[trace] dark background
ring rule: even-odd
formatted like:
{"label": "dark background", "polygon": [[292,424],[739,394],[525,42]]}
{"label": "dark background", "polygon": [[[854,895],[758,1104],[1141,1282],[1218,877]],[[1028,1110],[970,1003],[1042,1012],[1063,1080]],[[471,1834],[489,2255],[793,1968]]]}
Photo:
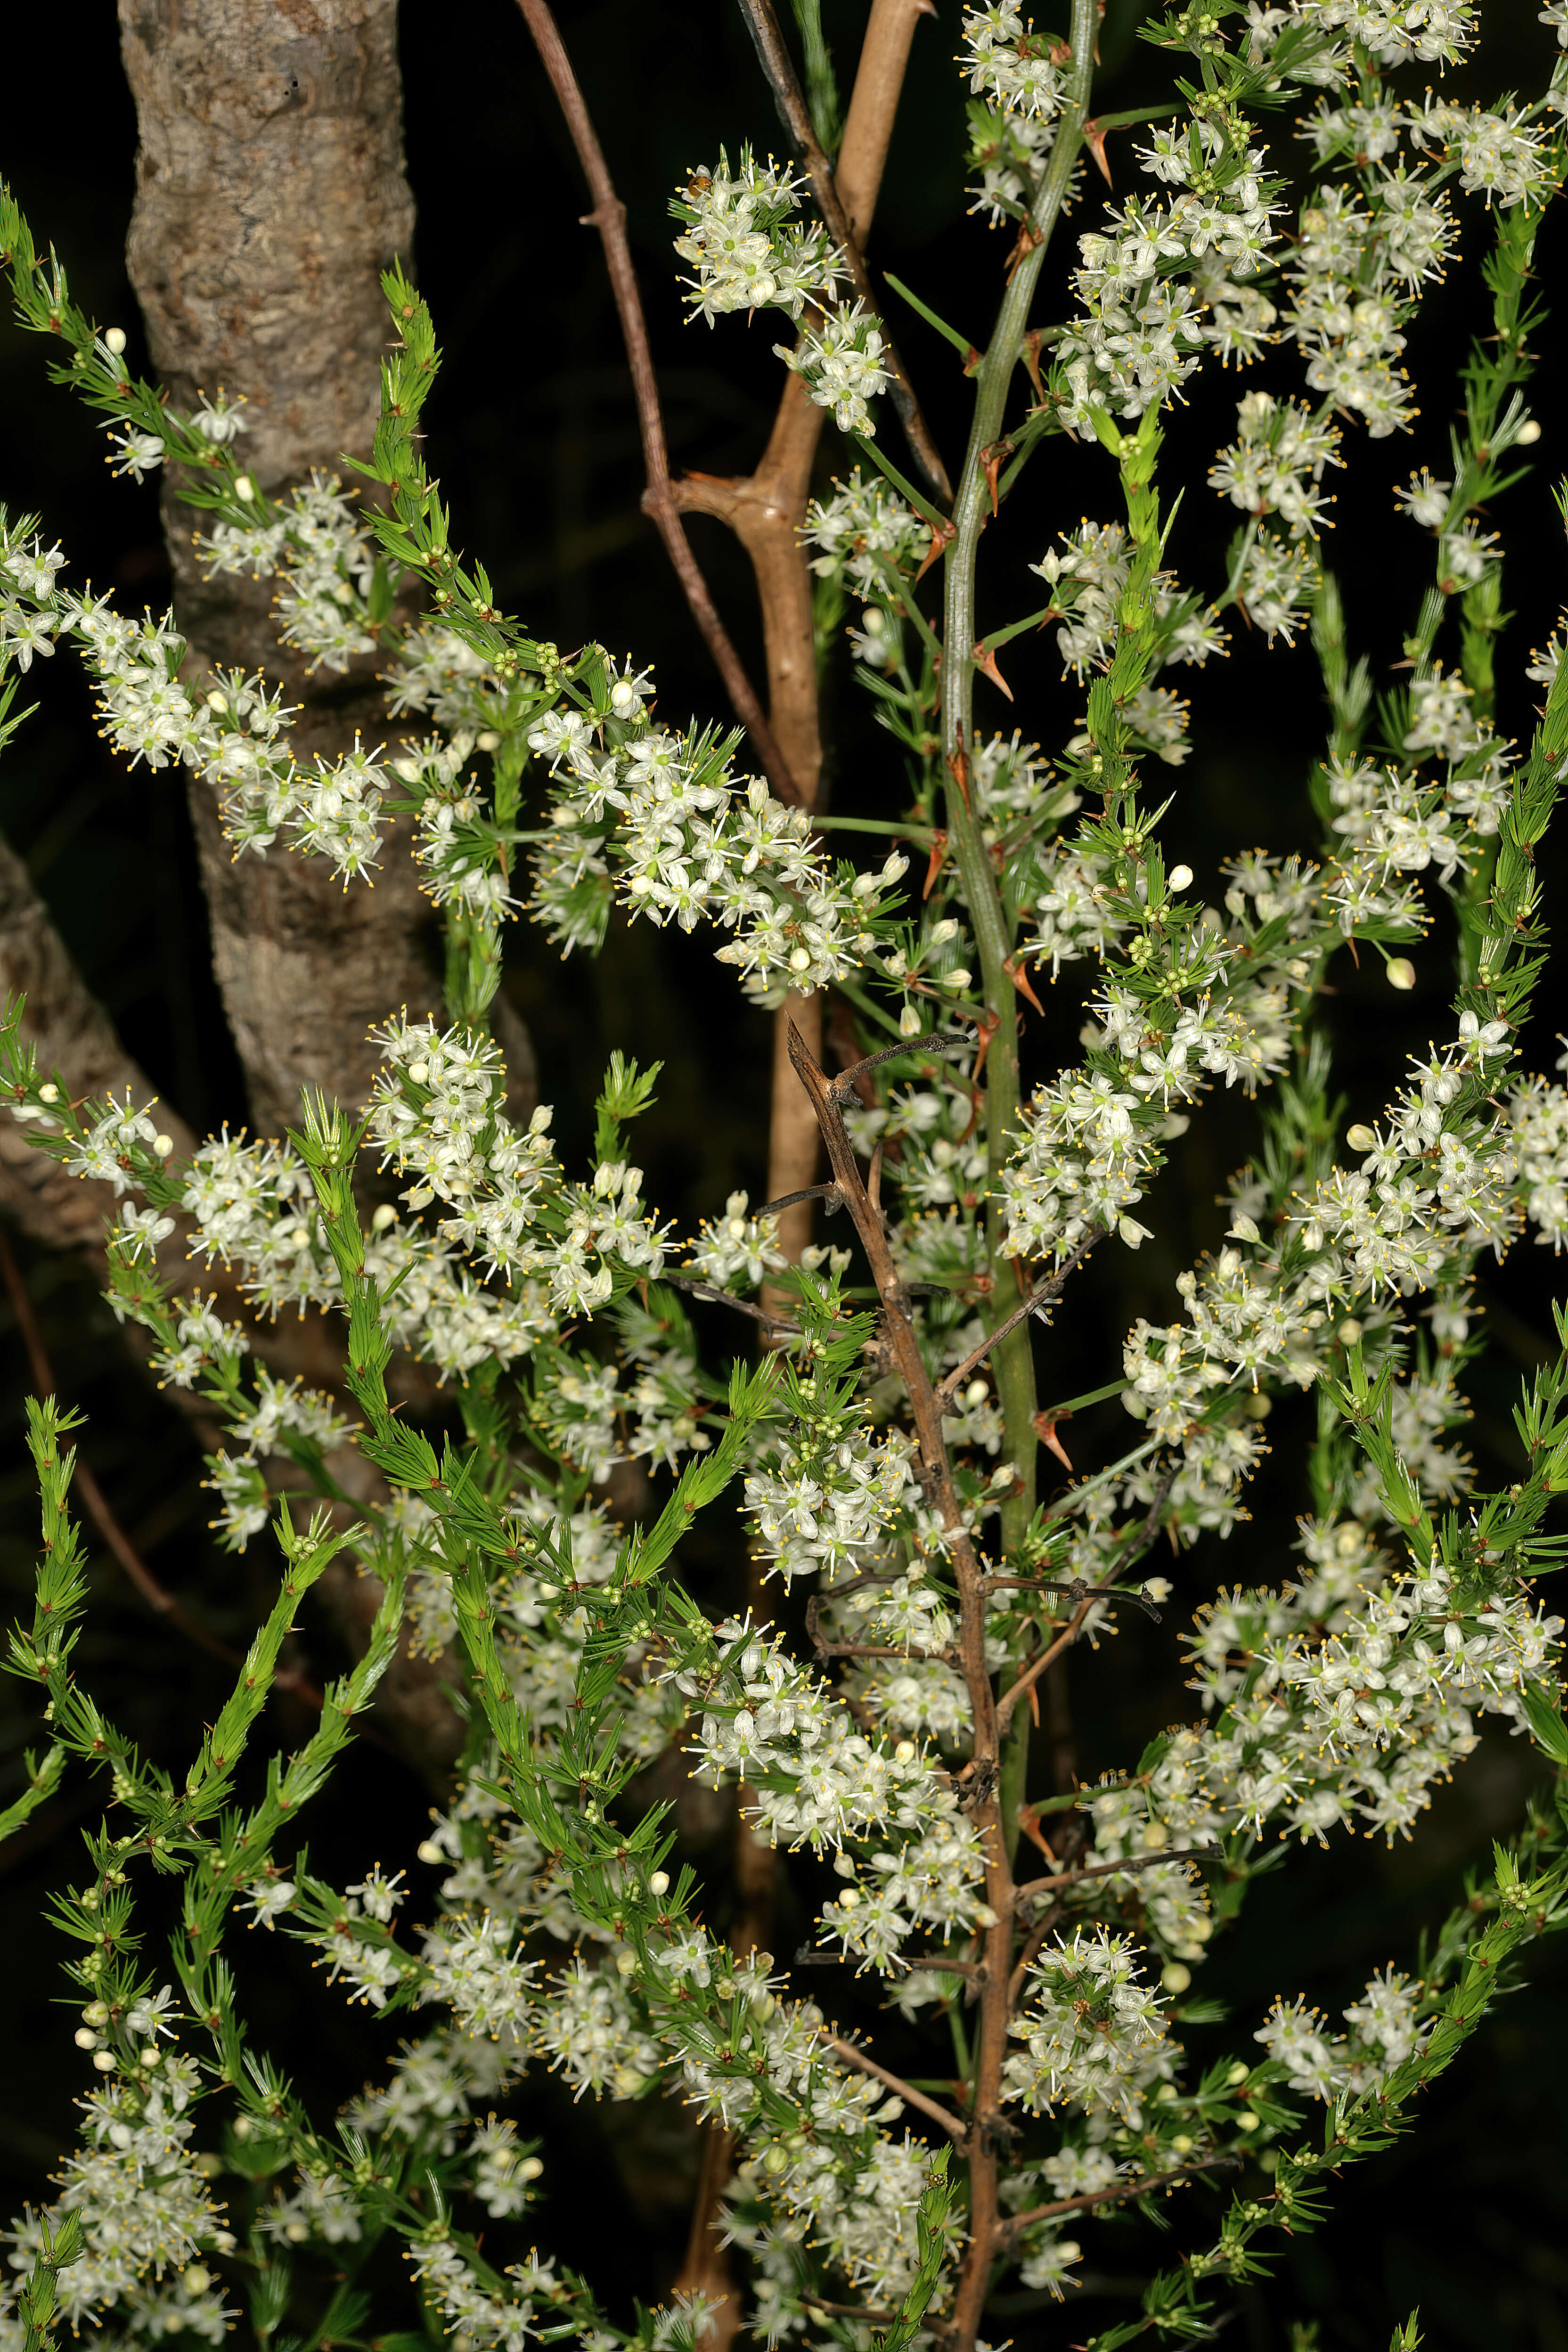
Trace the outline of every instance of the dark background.
{"label": "dark background", "polygon": [[[445,353],[426,452],[453,507],[455,538],[488,565],[503,605],[565,647],[590,635],[655,667],[665,717],[728,715],[639,500],[636,422],[604,271],[564,130],[509,0],[403,0],[407,145],[419,219],[413,260]],[[1568,2348],[1568,2201],[1560,2118],[1568,2076],[1562,1948],[1547,1945],[1392,2153],[1347,2175],[1327,2229],[1282,2247],[1274,2278],[1239,2297],[1230,2336],[1268,2352],[1313,2315],[1327,2344],[1375,2348],[1416,2301],[1432,2346]],[[70,655],[33,667],[23,698],[43,706],[5,758],[0,814],[92,985],[155,1083],[200,1131],[246,1113],[216,998],[181,786],[109,757]],[[725,142],[784,149],[739,17],[718,5],[565,5],[560,19],[629,215],[676,465],[743,473],[760,454],[780,381],[770,320],[683,326],[665,206],[676,180]],[[712,970],[710,940],[617,926],[603,958],[563,964],[523,925],[509,940],[508,990],[529,1023],[566,1150],[586,1149],[594,1084],[611,1045],[666,1064],[658,1107],[638,1131],[652,1197],[689,1226],[764,1173],[768,1027]],[[1199,2040],[1244,2051],[1276,1990],[1339,2010],[1387,1959],[1412,1966],[1417,1935],[1455,1899],[1461,1868],[1517,1826],[1532,1769],[1524,1745],[1491,1735],[1406,1846],[1345,1837],[1260,1883],[1199,1986],[1233,2004],[1234,2023]],[[180,1422],[123,1358],[110,1315],[77,1270],[17,1245],[63,1394],[89,1412],[83,1450],[157,1574],[216,1629],[240,1642],[267,1598],[267,1564],[212,1549],[199,1459]],[[136,138],[110,6],[32,15],[33,67],[0,93],[0,167],[89,312],[142,340],[122,264]],[[1237,847],[1311,847],[1306,780],[1321,735],[1310,647],[1264,656],[1234,616],[1230,662],[1172,680],[1194,699],[1194,757],[1168,777],[1167,852],[1207,880]],[[1343,587],[1353,650],[1369,653],[1384,686],[1430,571],[1431,541],[1394,517],[1390,490],[1421,462],[1445,474],[1456,358],[1477,328],[1484,212],[1464,201],[1467,257],[1428,298],[1406,360],[1427,396],[1415,434],[1373,445],[1351,426],[1330,557]],[[64,542],[70,573],[162,608],[169,591],[153,485],[108,484],[95,422],[45,378],[45,352],[0,320],[0,498]],[[546,2201],[527,2233],[605,2280],[608,2242],[620,2295],[662,2288],[679,2252],[692,2151],[680,2122],[571,2104],[549,2084],[521,2111],[551,2141]],[[13,2052],[0,2133],[0,2202],[35,2199],[74,2129],[59,1946],[36,1925],[46,1891],[74,1877],[94,1792],[77,1781],[0,1858]],[[984,342],[1008,241],[964,216],[954,0],[921,28],[870,254]],[[1251,1143],[1247,1107],[1229,1097],[1201,1115],[1152,1196],[1159,1240],[1091,1261],[1041,1350],[1042,1395],[1070,1396],[1120,1374],[1115,1335],[1138,1313],[1170,1319],[1172,1277],[1224,1231],[1214,1196]],[[169,1640],[101,1564],[81,1669],[110,1713],[171,1764],[221,1701],[226,1670]],[[300,1949],[281,1936],[239,1943],[255,2030],[329,2115],[360,2081],[383,2072],[390,2037],[322,1991]],[[1563,601],[1562,535],[1546,489],[1560,461],[1562,338],[1542,338],[1540,471],[1500,503],[1514,620],[1498,648],[1502,730],[1527,738],[1537,692],[1521,675]],[[1077,1765],[1090,1778],[1188,1709],[1169,1616],[1074,1664]],[[1518,1466],[1509,1417],[1520,1378],[1544,1353],[1556,1264],[1527,1244],[1481,1278],[1490,1346],[1470,1376],[1478,1477],[1495,1485]],[[1444,1032],[1447,935],[1438,920],[1413,997],[1394,1002],[1374,958],[1338,972],[1332,1015],[1351,1117],[1374,1112],[1406,1051]],[[1081,515],[1116,519],[1115,471],[1099,450],[1049,443],[984,550],[982,628],[1037,602],[1023,567]],[[1185,584],[1217,589],[1235,513],[1202,486],[1242,389],[1300,390],[1287,350],[1240,381],[1210,364],[1169,423],[1165,478],[1191,482],[1170,557]],[[415,1843],[430,1798],[415,1774],[359,1748],[311,1825],[312,1864],[342,1883]],[[1110,2222],[1084,2229],[1092,2292],[1056,2316],[1017,2314],[1018,2344],[1071,2342],[1127,2312],[1147,2271],[1210,2229],[1201,2189],[1170,2206],[1175,2241]],[[1279,1408],[1248,1525],[1183,1561],[1183,1593],[1289,1574],[1303,1409]],[[19,1430],[26,1365],[9,1311],[0,1305],[0,1561],[7,1612],[27,1605],[35,1508]],[[841,663],[829,688],[830,786],[837,802],[896,817],[906,793],[895,751]],[[979,722],[1061,743],[1082,708],[1045,639],[1022,640],[1005,664],[1019,711],[980,686]],[[1481,58],[1455,82],[1464,97],[1542,86],[1552,40],[1530,0],[1489,6]],[[952,470],[963,450],[970,393],[947,346],[889,299],[889,314]],[[1164,94],[1166,62],[1135,42],[1138,0],[1110,0],[1096,106],[1110,112]],[[720,525],[694,519],[692,537],[754,676],[761,649],[746,563]],[[1032,1068],[1047,1072],[1073,1050],[1087,972],[1073,967],[1030,1029]],[[1113,1402],[1068,1433],[1080,1469],[1124,1450],[1128,1423]],[[1550,1070],[1556,1052],[1552,972],[1525,1065]],[[715,1536],[698,1568],[717,1598],[735,1576],[736,1548]],[[852,62],[863,10],[826,0],[829,39]],[[339,1664],[328,1629],[307,1619],[300,1662],[321,1676]],[[7,1691],[0,1768],[8,1790],[27,1728]],[[1049,258],[1037,316],[1059,317],[1070,236]],[[826,1969],[812,1989],[834,2015],[859,2013],[851,1980]],[[1563,268],[1561,206],[1537,248],[1548,289]],[[1128,133],[1110,139],[1120,188],[1134,180]],[[1553,900],[1562,891],[1563,841],[1543,860]],[[847,468],[829,429],[820,472]]]}

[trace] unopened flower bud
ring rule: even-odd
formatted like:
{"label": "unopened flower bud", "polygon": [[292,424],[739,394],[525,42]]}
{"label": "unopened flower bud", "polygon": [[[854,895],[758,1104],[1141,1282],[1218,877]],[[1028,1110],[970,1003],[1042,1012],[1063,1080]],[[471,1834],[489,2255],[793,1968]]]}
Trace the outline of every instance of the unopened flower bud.
{"label": "unopened flower bud", "polygon": [[901,1010],[900,1017],[900,1033],[906,1037],[911,1037],[920,1034],[921,1027],[921,1018],[918,1008],[911,1003],[906,1002]]}
{"label": "unopened flower bud", "polygon": [[38,1092],[40,1101],[49,1104],[56,1102],[59,1097],[59,1088],[51,1082],[47,1082],[39,1087]]}
{"label": "unopened flower bud", "polygon": [[92,2063],[95,2069],[103,2073],[115,2072],[116,2061],[112,2053],[107,2050],[100,2049],[94,2053]]}
{"label": "unopened flower bud", "polygon": [[1363,1327],[1355,1318],[1347,1318],[1337,1327],[1336,1337],[1346,1348],[1355,1344],[1362,1339]]}
{"label": "unopened flower bud", "polygon": [[804,946],[796,946],[791,952],[788,960],[790,971],[798,974],[803,973],[809,968],[811,961],[809,950]]}
{"label": "unopened flower bud", "polygon": [[98,2046],[98,2035],[86,2027],[78,2029],[73,2037],[76,2046],[85,2051],[95,2051]]}
{"label": "unopened flower bud", "polygon": [[652,1874],[648,1882],[649,1890],[654,1895],[661,1897],[668,1891],[670,1881],[668,1874],[660,1870]]}
{"label": "unopened flower bud", "polygon": [[255,496],[255,487],[250,476],[244,474],[236,477],[234,487],[236,496],[243,502],[249,502]]}
{"label": "unopened flower bud", "polygon": [[531,2181],[540,2178],[543,2170],[542,2161],[536,2157],[531,2156],[521,2159],[516,2168],[516,2178],[524,2181]]}
{"label": "unopened flower bud", "polygon": [[427,1064],[421,1060],[409,1064],[406,1074],[410,1081],[416,1085],[423,1085],[427,1082],[429,1075]]}
{"label": "unopened flower bud", "polygon": [[1157,1605],[1162,1604],[1168,1600],[1173,1588],[1170,1580],[1164,1577],[1156,1575],[1144,1580],[1142,1590],[1145,1597]]}
{"label": "unopened flower bud", "polygon": [[629,1976],[635,1972],[637,1964],[636,1953],[626,1949],[617,1956],[616,1964],[617,1972],[624,1977]]}
{"label": "unopened flower bud", "polygon": [[475,740],[477,749],[483,752],[493,753],[500,746],[501,739],[499,733],[493,730],[484,730],[478,734]]}
{"label": "unopened flower bud", "polygon": [[971,985],[973,975],[969,968],[960,966],[942,976],[942,984],[951,990],[960,991]]}
{"label": "unopened flower bud", "polygon": [[1377,1138],[1374,1130],[1364,1123],[1354,1123],[1346,1129],[1346,1144],[1352,1150],[1367,1154],[1376,1148]]}
{"label": "unopened flower bud", "polygon": [[155,1155],[162,1160],[167,1160],[173,1153],[174,1148],[173,1139],[168,1134],[161,1132],[154,1136],[152,1148]]}
{"label": "unopened flower bud", "polygon": [[432,1840],[427,1839],[420,1842],[416,1848],[416,1858],[428,1864],[442,1864],[447,1858],[441,1846]]}
{"label": "unopened flower bud", "polygon": [[1168,886],[1173,892],[1183,892],[1190,887],[1194,878],[1193,869],[1183,862],[1171,869],[1168,877]]}
{"label": "unopened flower bud", "polygon": [[1186,1990],[1192,1982],[1191,1969],[1184,1963],[1173,1960],[1166,1965],[1162,1974],[1162,1983],[1166,1990],[1173,1994],[1179,1994]]}
{"label": "unopened flower bud", "polygon": [[103,341],[109,351],[116,356],[122,354],[127,347],[127,337],[124,330],[118,327],[111,327],[105,331]]}
{"label": "unopened flower bud", "polygon": [[1515,437],[1517,444],[1523,446],[1532,445],[1541,438],[1542,428],[1538,419],[1532,417],[1526,420],[1520,428]]}
{"label": "unopened flower bud", "polygon": [[182,2273],[182,2283],[188,2294],[194,2296],[199,2296],[206,2293],[212,2284],[212,2274],[205,2266],[198,2263],[192,2265]]}
{"label": "unopened flower bud", "polygon": [[376,1207],[371,1217],[372,1231],[378,1234],[386,1232],[396,1221],[397,1211],[392,1203],[383,1202]]}
{"label": "unopened flower bud", "polygon": [[1386,965],[1386,976],[1390,984],[1401,992],[1407,992],[1414,989],[1415,982],[1415,971],[1413,963],[1406,958],[1392,958]]}

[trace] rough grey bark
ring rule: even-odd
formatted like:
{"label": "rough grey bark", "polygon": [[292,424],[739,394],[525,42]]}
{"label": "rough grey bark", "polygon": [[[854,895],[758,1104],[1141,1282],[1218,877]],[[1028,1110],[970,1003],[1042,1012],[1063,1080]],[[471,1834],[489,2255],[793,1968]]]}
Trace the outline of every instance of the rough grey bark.
{"label": "rough grey bark", "polygon": [[[71,1099],[110,1092],[122,1097],[129,1088],[140,1109],[153,1097],[151,1082],[121,1044],[110,1018],[92,996],[51,920],[24,863],[0,837],[0,996],[21,992],[26,999],[23,1034],[36,1046],[41,1065],[57,1070]],[[7,1114],[0,1114],[0,1204],[32,1238],[50,1247],[79,1249],[101,1268],[103,1227],[116,1207],[110,1186],[74,1177],[27,1140],[27,1130]],[[195,1139],[172,1108],[160,1105],[159,1118],[180,1153],[190,1152]]]}
{"label": "rough grey bark", "polygon": [[[404,169],[395,0],[119,0],[123,57],[139,118],[138,189],[127,255],[157,372],[175,407],[193,409],[202,392],[245,395],[247,428],[238,445],[247,469],[269,494],[370,451],[378,406],[380,353],[389,333],[377,272],[410,244],[414,211]],[[216,794],[198,780],[190,790],[218,980],[260,1131],[275,1134],[298,1118],[301,1086],[319,1085],[357,1107],[374,1067],[367,1028],[404,1004],[414,1017],[439,1011],[433,910],[417,890],[412,861],[394,843],[376,884],[342,887],[326,863],[281,851],[234,862],[219,829]],[[373,655],[344,674],[306,672],[301,658],[276,643],[269,582],[203,575],[190,540],[199,520],[168,482],[163,501],[177,622],[191,648],[191,676],[216,665],[266,670],[301,708],[292,733],[297,757],[334,756],[385,733]]]}

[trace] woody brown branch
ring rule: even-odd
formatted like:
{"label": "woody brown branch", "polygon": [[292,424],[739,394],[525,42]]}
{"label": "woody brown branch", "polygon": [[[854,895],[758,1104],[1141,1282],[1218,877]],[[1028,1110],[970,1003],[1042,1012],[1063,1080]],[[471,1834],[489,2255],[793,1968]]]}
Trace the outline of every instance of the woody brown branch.
{"label": "woody brown branch", "polygon": [[790,1058],[815,1111],[832,1172],[856,1226],[881,1305],[882,1338],[908,1395],[917,1442],[916,1476],[946,1533],[959,1600],[959,1650],[970,1713],[973,1752],[963,1778],[970,1815],[979,1833],[985,1871],[985,1897],[992,1917],[985,1933],[968,2137],[970,2237],[961,2281],[961,2300],[978,2312],[997,2240],[1002,2072],[1005,2054],[1015,1891],[999,1803],[1001,1725],[986,1658],[984,1591],[981,1564],[962,1513],[942,1433],[943,1415],[912,1324],[912,1302],[894,1262],[885,1228],[870,1203],[844,1122],[838,1094],[793,1031]]}

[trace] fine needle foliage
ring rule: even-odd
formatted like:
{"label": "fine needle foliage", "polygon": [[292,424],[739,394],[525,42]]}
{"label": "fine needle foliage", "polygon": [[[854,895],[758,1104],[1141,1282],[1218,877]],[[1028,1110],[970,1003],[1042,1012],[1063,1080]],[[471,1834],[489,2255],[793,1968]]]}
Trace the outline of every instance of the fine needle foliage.
{"label": "fine needle foliage", "polygon": [[[132,762],[219,784],[237,858],[323,857],[361,891],[411,845],[446,929],[445,1020],[386,1012],[363,1103],[310,1096],[271,1138],[220,1134],[184,1158],[134,1099],[72,1101],[8,1005],[0,1086],[28,1141],[110,1186],[110,1298],[162,1381],[225,1432],[208,1464],[219,1540],[277,1580],[231,1693],[183,1776],[147,1762],[96,1703],[76,1657],[87,1592],[72,1496],[74,1414],[53,1399],[29,1406],[40,1506],[37,1596],[9,1655],[37,1703],[37,1743],[0,1836],[71,1780],[104,1801],[52,1923],[79,2014],[80,2146],[13,2228],[0,2343],[695,2347],[721,2326],[752,2342],[970,2352],[1005,2333],[993,2297],[1032,2293],[1031,2342],[1080,2340],[1057,2313],[1108,2212],[1188,2200],[1196,2237],[1092,2346],[1199,2340],[1421,2101],[1568,1905],[1568,1746],[1558,1655],[1533,1580],[1560,1565],[1552,1502],[1568,1489],[1568,1317],[1521,1398],[1510,1482],[1491,1492],[1456,1445],[1482,1258],[1568,1237],[1568,1094],[1519,1053],[1546,953],[1537,857],[1568,753],[1568,683],[1543,614],[1531,740],[1498,732],[1502,542],[1489,523],[1539,436],[1527,400],[1533,253],[1558,192],[1568,14],[1542,12],[1540,88],[1490,108],[1448,103],[1477,11],[1462,0],[1208,0],[1143,32],[1169,64],[1170,104],[1142,115],[1132,191],[1104,199],[1092,0],[1032,26],[1009,0],[963,18],[963,79],[995,322],[983,350],[907,289],[914,311],[964,355],[972,428],[950,508],[904,475],[878,434],[889,366],[853,271],[792,170],[715,142],[674,197],[683,286],[697,319],[784,315],[777,348],[852,446],[805,529],[824,596],[857,606],[855,666],[907,783],[908,816],[786,806],[741,764],[741,739],[657,714],[637,658],[544,644],[499,604],[420,455],[437,327],[404,268],[384,277],[391,339],[374,454],[274,499],[242,467],[242,409],[180,415],[128,373],[119,331],[100,331],[1,186],[0,262],[58,378],[108,419],[118,466],[164,467],[206,520],[207,562],[272,578],[283,641],[325,669],[383,662],[388,741],[305,765],[260,675],[196,673],[172,618],[68,587],[46,525],[0,513],[0,667],[71,648]],[[592,956],[613,920],[712,937],[721,977],[759,1006],[831,990],[860,1057],[831,1075],[791,1044],[828,1165],[829,1238],[795,1263],[743,1192],[684,1234],[646,1197],[635,1128],[659,1083],[618,1051],[596,1097],[593,1164],[571,1165],[546,1107],[515,1125],[491,1034],[503,937],[520,915],[565,956]],[[1216,2060],[1189,2056],[1183,2031],[1214,2025],[1192,1990],[1250,1882],[1359,1827],[1403,1838],[1494,1717],[1541,1754],[1540,1788],[1521,1830],[1334,2024],[1285,1985]],[[530,2222],[550,2155],[520,2137],[508,2100],[539,2069],[579,2097],[671,2100],[724,2135],[714,2227],[734,2307],[702,2290],[637,2306],[563,2266]],[[1102,1379],[1136,1424],[1116,1455],[1043,1500],[1050,1321],[1089,1253],[1138,1249],[1156,1175],[1218,1088],[1253,1105],[1250,1159],[1230,1178],[1219,1254],[1178,1278],[1170,1320],[1103,1336]],[[1321,535],[1332,467],[1350,506],[1365,443],[1413,431],[1412,324],[1463,236],[1480,248],[1484,309],[1460,370],[1447,472],[1422,467],[1399,499],[1432,583],[1385,679],[1352,643]],[[1161,832],[1188,749],[1189,705],[1236,627],[1318,661],[1280,672],[1281,731],[1310,742],[1315,831],[1291,855],[1237,850],[1209,900]],[[305,1840],[398,1648],[445,1662],[461,1753],[418,1850],[342,1888],[312,1872]],[[1195,1694],[1189,1714],[1100,1782],[1047,1794],[1029,1751],[1047,1674],[1133,1612],[1168,1629]],[[385,2030],[380,2072],[334,2120],[266,2046],[236,1990],[237,1927],[305,1945]],[[689,1770],[736,1790],[743,1837],[802,1868],[813,1924],[794,1960],[715,1924],[667,1808],[641,1792],[677,1745]],[[1355,956],[1405,992],[1436,921],[1454,960],[1451,1007],[1381,1114],[1346,1128],[1324,993]],[[267,1745],[284,1637],[338,1557],[375,1581],[365,1648],[296,1753]],[[1315,1400],[1289,1571],[1247,1549],[1245,1503],[1274,1399]],[[1047,633],[1083,694],[1071,739],[1051,750],[976,726],[1016,655]],[[826,1954],[879,1983],[930,2062],[912,2080],[826,2021],[809,1969]],[[1203,484],[1171,480],[1162,421],[1201,369],[1258,367]],[[1081,1055],[1032,1086],[1019,1029],[1058,972],[1087,979]],[[324,1318],[342,1352],[330,1392],[259,1362],[252,1334],[286,1307]],[[699,1519],[752,1565],[751,1605],[715,1622],[682,1559]],[[1182,577],[1184,493],[1241,517],[1223,579]],[[248,1314],[163,1278],[155,1252],[185,1219],[198,1263],[232,1270]],[[1192,1614],[1176,1597],[1199,1539],[1229,1541],[1237,1583]],[[840,113],[817,9],[798,8],[817,137]],[[984,526],[1016,500],[1038,559],[981,575]],[[1073,205],[1067,315],[1037,315],[1041,264]],[[400,1365],[429,1367],[453,1411],[438,1424],[403,1399]],[[653,1500],[634,1524],[615,1506],[616,1477],[640,1465]],[[177,1926],[149,1930],[153,1880],[177,1885]]]}

